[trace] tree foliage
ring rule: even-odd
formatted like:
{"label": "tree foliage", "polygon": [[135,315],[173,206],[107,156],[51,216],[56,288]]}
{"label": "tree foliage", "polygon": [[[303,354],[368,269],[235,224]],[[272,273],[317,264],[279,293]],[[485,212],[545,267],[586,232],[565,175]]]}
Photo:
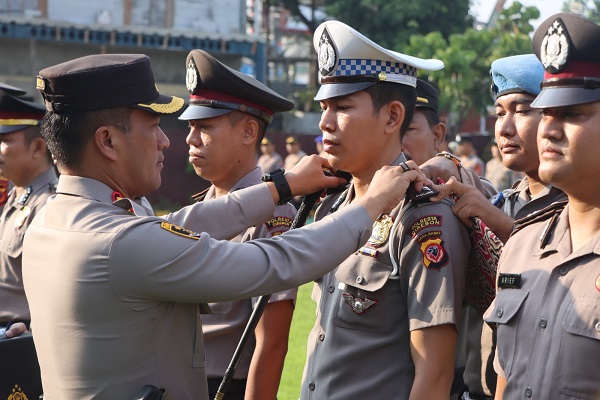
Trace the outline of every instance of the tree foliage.
{"label": "tree foliage", "polygon": [[423,58],[436,58],[445,62],[444,69],[427,74],[420,70],[421,75],[440,89],[440,111],[450,114],[450,130],[456,130],[468,116],[473,108],[485,115],[487,107],[493,104],[490,94],[491,79],[489,75],[490,65],[493,60],[512,55],[532,53],[530,33],[534,30],[529,21],[539,18],[539,10],[534,7],[526,7],[515,1],[510,7],[502,11],[493,28],[489,30],[468,29],[463,33],[453,34],[447,39],[439,32],[432,32],[426,35],[413,35],[410,39],[410,43],[400,51]]}
{"label": "tree foliage", "polygon": [[563,4],[563,11],[568,12],[573,12],[584,16],[595,22],[595,23],[600,24],[600,0],[566,0]]}

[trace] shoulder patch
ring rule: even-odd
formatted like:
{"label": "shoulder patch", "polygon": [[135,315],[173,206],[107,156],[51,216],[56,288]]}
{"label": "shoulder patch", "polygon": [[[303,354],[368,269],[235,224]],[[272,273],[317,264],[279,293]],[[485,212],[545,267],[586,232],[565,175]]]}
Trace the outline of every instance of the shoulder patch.
{"label": "shoulder patch", "polygon": [[423,253],[423,264],[428,269],[439,270],[448,264],[449,260],[449,256],[445,249],[443,240],[441,239],[442,233],[441,231],[431,231],[423,234],[417,238],[417,242],[419,243],[421,252]]}
{"label": "shoulder patch", "polygon": [[187,237],[194,240],[199,240],[201,234],[187,229],[180,226],[169,223],[170,222],[163,221],[161,224],[161,228],[166,230],[177,235]]}
{"label": "shoulder patch", "polygon": [[412,223],[410,229],[405,232],[413,238],[422,230],[426,228],[433,227],[442,227],[442,215],[430,215],[426,216],[420,218]]}
{"label": "shoulder patch", "polygon": [[293,222],[291,218],[282,216],[277,216],[271,218],[265,222],[265,227],[270,231],[282,227],[287,229],[288,231],[291,226]]}
{"label": "shoulder patch", "polygon": [[560,214],[564,208],[568,204],[568,200],[561,201],[555,202],[548,206],[542,209],[532,213],[516,221],[515,222],[513,231],[511,233],[511,237],[518,231],[527,226],[535,223],[541,221],[547,220],[551,218],[556,214]]}

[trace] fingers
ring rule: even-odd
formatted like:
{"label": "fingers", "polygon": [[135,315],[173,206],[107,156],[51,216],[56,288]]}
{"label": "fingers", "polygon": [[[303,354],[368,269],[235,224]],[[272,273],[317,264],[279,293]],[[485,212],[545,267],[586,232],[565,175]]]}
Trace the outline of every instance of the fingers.
{"label": "fingers", "polygon": [[437,185],[433,185],[433,189],[438,190],[439,194],[430,198],[433,201],[440,201],[446,197],[453,196],[459,198],[465,194],[470,188],[469,186],[457,181],[453,176],[449,181],[444,184]]}
{"label": "fingers", "polygon": [[27,332],[27,329],[25,324],[21,322],[17,322],[17,323],[12,324],[8,330],[6,330],[5,335],[10,338],[18,336],[25,332]]}

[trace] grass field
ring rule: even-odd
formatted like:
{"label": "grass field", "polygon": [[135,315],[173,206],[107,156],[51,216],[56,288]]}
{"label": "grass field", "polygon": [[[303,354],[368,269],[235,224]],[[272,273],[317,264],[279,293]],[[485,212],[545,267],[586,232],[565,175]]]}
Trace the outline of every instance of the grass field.
{"label": "grass field", "polygon": [[313,286],[312,282],[299,287],[296,306],[292,322],[289,343],[289,347],[285,362],[282,378],[278,394],[278,400],[295,400],[299,398],[301,380],[306,356],[306,343],[308,335],[314,323],[316,305],[310,298]]}

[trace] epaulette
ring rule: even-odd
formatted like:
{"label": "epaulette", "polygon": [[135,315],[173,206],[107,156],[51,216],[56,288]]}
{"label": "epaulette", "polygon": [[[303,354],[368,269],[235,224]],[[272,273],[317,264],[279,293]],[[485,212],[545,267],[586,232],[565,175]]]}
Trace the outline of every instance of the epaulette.
{"label": "epaulette", "polygon": [[563,201],[555,202],[548,206],[540,210],[534,212],[514,222],[514,228],[510,236],[512,236],[517,232],[525,227],[541,221],[551,219],[546,226],[540,240],[541,248],[545,247],[551,229],[559,215],[568,203],[568,199]]}
{"label": "epaulette", "polygon": [[205,198],[210,188],[210,187],[198,193],[194,194],[191,196],[194,201],[197,202],[202,202]]}

